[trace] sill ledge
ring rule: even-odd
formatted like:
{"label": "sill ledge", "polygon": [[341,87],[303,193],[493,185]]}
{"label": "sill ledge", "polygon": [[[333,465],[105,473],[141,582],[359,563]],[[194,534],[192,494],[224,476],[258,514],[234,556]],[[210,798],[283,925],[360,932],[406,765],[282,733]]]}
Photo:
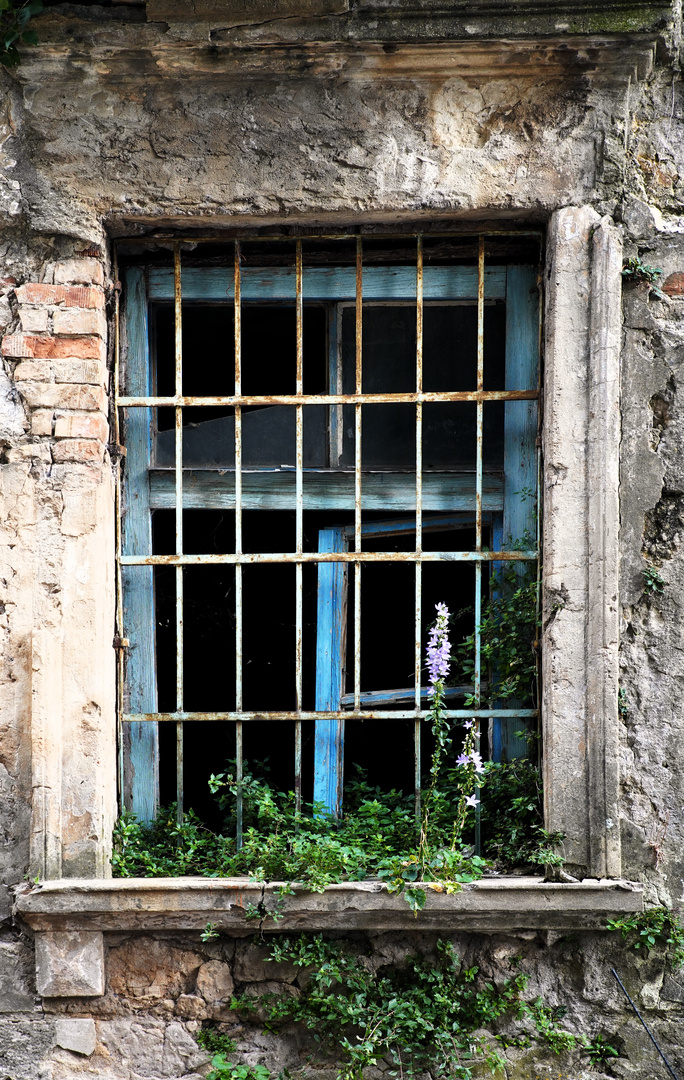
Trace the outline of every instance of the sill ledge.
{"label": "sill ledge", "polygon": [[[284,898],[280,920],[264,919],[263,931],[297,931],[355,929],[396,930],[458,930],[479,931],[604,929],[607,919],[643,910],[643,891],[640,885],[620,879],[587,879],[574,883],[551,883],[537,877],[489,877],[463,887],[458,893],[447,895],[428,888],[425,908],[415,917],[402,896],[388,893],[385,883],[371,880],[328,886],[322,894],[299,890]],[[23,922],[37,932],[91,931],[202,930],[210,921],[221,931],[237,937],[254,934],[259,922],[245,917],[248,907],[263,901],[268,909],[274,908],[277,882],[263,886],[244,878],[187,878],[67,879],[49,881],[17,894],[16,915]]]}

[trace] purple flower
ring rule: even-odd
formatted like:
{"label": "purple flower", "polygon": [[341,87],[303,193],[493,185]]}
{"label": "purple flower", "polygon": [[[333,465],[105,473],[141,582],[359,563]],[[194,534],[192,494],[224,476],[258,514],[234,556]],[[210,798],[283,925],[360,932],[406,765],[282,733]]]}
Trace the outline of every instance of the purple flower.
{"label": "purple flower", "polygon": [[480,800],[475,797],[475,795],[470,795],[465,800],[465,805],[469,807],[475,807],[479,804]]}
{"label": "purple flower", "polygon": [[430,688],[428,692],[429,696],[434,696],[436,684],[446,678],[450,672],[451,647],[448,636],[448,626],[449,612],[447,607],[442,603],[436,604],[437,618],[435,625],[431,628],[427,645],[427,663],[429,675]]}
{"label": "purple flower", "polygon": [[466,765],[470,763],[470,755],[462,753],[456,760],[456,763],[460,765]]}

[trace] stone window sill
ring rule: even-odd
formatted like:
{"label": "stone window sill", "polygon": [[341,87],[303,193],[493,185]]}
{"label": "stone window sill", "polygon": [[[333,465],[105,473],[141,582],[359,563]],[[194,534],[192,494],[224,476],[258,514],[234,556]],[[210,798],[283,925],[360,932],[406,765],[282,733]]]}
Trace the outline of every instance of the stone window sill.
{"label": "stone window sill", "polygon": [[[263,930],[398,929],[497,931],[514,929],[602,929],[610,918],[644,909],[642,886],[625,880],[591,879],[569,883],[550,883],[539,877],[484,877],[450,895],[427,888],[426,907],[415,916],[402,896],[388,893],[385,883],[372,880],[328,886],[322,894],[299,890],[283,899],[278,922],[266,918]],[[262,885],[243,878],[183,878],[140,879],[66,879],[47,881],[18,895],[15,913],[36,932],[151,930],[202,930],[209,921],[225,933],[238,936],[253,934],[256,922],[245,917],[247,911],[263,902],[268,909],[275,908],[277,883]]]}

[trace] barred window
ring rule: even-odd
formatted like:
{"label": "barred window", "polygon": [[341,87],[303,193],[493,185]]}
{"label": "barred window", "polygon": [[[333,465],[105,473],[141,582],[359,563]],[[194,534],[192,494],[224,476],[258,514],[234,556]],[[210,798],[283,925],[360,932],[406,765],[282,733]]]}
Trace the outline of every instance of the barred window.
{"label": "barred window", "polygon": [[525,755],[538,723],[538,694],[534,677],[516,697],[508,692],[485,633],[488,614],[514,575],[535,587],[538,570],[539,240],[535,233],[460,234],[434,229],[422,234],[247,236],[230,242],[207,239],[120,243],[118,257],[125,290],[117,385],[117,410],[127,453],[119,500],[120,633],[130,643],[119,673],[122,801],[145,821],[173,800],[211,820],[208,776],[232,759],[239,779],[246,767],[267,767],[272,783],[295,792],[298,805],[318,803],[337,815],[355,766],[380,787],[413,791],[419,811],[421,780],[431,748],[424,649],[437,602],[447,602],[465,676],[447,688],[449,716],[476,720],[484,756],[497,761]]}

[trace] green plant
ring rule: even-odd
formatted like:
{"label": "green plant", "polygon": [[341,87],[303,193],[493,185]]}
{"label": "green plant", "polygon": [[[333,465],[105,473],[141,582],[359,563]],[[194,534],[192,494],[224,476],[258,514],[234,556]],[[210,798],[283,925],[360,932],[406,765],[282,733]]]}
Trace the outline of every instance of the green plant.
{"label": "green plant", "polygon": [[665,581],[654,567],[649,567],[642,571],[642,575],[644,579],[644,591],[648,594],[662,594],[664,591]]}
{"label": "green plant", "polygon": [[221,933],[216,929],[215,924],[209,921],[200,935],[200,937],[203,942],[207,942],[219,938]]}
{"label": "green plant", "polygon": [[269,1069],[263,1065],[249,1066],[235,1064],[227,1060],[225,1053],[219,1053],[212,1058],[212,1069],[207,1075],[206,1080],[269,1080],[271,1074]]}
{"label": "green plant", "polygon": [[591,1041],[585,1041],[584,1049],[593,1063],[602,1066],[606,1065],[614,1058],[619,1057],[619,1051],[610,1043],[609,1043],[604,1035],[599,1034]]}
{"label": "green plant", "polygon": [[626,717],[629,715],[629,709],[626,690],[623,688],[618,689],[618,711],[621,717]]}
{"label": "green plant", "polygon": [[[501,1017],[534,1017],[539,1036],[559,1051],[576,1046],[577,1038],[557,1027],[555,1011],[547,1009],[538,1001],[529,1006],[521,999],[528,979],[521,971],[496,987],[482,976],[477,967],[465,967],[448,942],[438,941],[436,959],[408,955],[402,964],[376,972],[363,955],[348,953],[339,942],[326,941],[320,936],[277,939],[268,944],[270,961],[286,961],[308,972],[299,996],[266,993],[257,999],[240,997],[231,1006],[248,1015],[258,1008],[266,1011],[269,1026],[275,1028],[292,1021],[309,1029],[322,1050],[341,1058],[338,1080],[361,1080],[367,1068],[389,1062],[391,1076],[412,1077],[427,1070],[433,1077],[448,1076],[467,1080],[475,1063],[483,1059],[493,1072],[505,1062],[497,1047],[474,1033],[491,1026]],[[515,1040],[498,1040],[502,1048]]]}
{"label": "green plant", "polygon": [[199,1046],[208,1052],[214,1054],[221,1053],[225,1055],[234,1053],[236,1049],[236,1042],[229,1036],[222,1033],[215,1027],[203,1027],[195,1034],[195,1040]]}
{"label": "green plant", "polygon": [[0,63],[7,67],[13,67],[20,63],[20,55],[17,47],[19,44],[32,45],[37,44],[37,37],[35,31],[26,29],[29,20],[43,9],[42,0],[26,0],[22,3],[17,4],[12,0],[0,0]]}
{"label": "green plant", "polygon": [[668,956],[670,966],[674,969],[684,966],[684,926],[675,913],[664,907],[654,907],[644,911],[607,922],[607,929],[620,932],[623,939],[629,941],[633,949],[638,950],[644,947],[649,953],[658,948],[664,948]]}

